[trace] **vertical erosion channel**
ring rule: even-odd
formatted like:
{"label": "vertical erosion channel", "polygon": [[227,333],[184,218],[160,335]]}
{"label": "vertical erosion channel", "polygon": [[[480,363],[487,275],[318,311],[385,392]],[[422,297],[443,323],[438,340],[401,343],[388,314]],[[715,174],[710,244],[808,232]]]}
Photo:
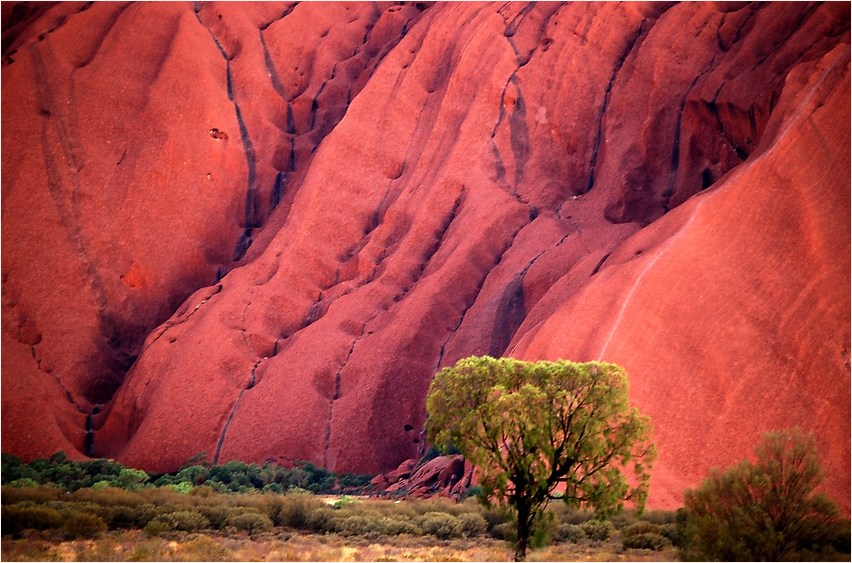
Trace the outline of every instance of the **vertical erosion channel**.
{"label": "vertical erosion channel", "polygon": [[211,29],[202,20],[200,14],[201,7],[198,2],[194,2],[194,8],[195,16],[200,25],[206,29],[226,63],[226,77],[228,98],[233,104],[248,168],[244,224],[244,230],[236,245],[233,260],[238,262],[243,257],[253,241],[252,236],[253,230],[258,227],[256,197],[256,160],[253,145],[238,102],[235,95],[231,63],[232,57],[226,52],[223,46]]}

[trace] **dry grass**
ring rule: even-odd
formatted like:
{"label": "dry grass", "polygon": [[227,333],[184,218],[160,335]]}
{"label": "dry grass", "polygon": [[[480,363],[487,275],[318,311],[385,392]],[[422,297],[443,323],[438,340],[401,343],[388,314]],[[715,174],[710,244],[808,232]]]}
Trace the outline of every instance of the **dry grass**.
{"label": "dry grass", "polygon": [[[148,537],[138,530],[104,533],[99,539],[59,541],[46,534],[33,534],[18,540],[2,539],[2,559],[6,561],[510,561],[514,552],[506,542],[485,537],[445,540],[422,536],[400,536],[373,541],[360,538],[345,538],[337,536],[286,532],[275,532],[253,537],[190,533],[171,535],[167,537]],[[676,553],[673,548],[660,552],[621,549],[620,540],[605,542],[566,543],[529,551],[528,561],[676,561]]]}

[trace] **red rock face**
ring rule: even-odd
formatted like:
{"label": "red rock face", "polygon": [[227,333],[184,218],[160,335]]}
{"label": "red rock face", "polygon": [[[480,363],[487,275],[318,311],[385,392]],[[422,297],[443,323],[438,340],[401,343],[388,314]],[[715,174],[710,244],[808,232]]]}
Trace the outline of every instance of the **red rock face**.
{"label": "red rock face", "polygon": [[150,470],[172,470],[202,451],[213,461],[312,461],[338,471],[387,472],[423,452],[424,396],[435,370],[470,354],[615,361],[631,376],[631,399],[654,420],[658,455],[649,504],[673,508],[710,467],[745,458],[762,431],[799,425],[818,434],[829,493],[849,511],[850,332],[849,7],[843,4],[463,4],[409,5],[375,4],[62,4],[15,14],[8,3],[3,6],[3,450],[29,457],[64,451],[109,457]]}

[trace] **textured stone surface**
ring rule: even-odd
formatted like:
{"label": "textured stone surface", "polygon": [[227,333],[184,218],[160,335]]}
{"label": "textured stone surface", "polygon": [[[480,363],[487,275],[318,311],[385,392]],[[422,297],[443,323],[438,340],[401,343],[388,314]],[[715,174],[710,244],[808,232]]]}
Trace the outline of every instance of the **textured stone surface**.
{"label": "textured stone surface", "polygon": [[849,5],[841,4],[482,4],[228,4],[58,4],[27,11],[3,3],[3,449],[31,457],[62,449],[111,457],[152,470],[174,469],[201,451],[212,461],[311,461],[339,471],[387,472],[424,453],[424,399],[435,370],[470,354],[616,361],[631,375],[631,399],[654,420],[660,457],[653,475],[650,504],[669,508],[712,467],[743,458],[764,430],[800,425],[817,433],[828,476],[827,490],[848,510],[850,369]]}

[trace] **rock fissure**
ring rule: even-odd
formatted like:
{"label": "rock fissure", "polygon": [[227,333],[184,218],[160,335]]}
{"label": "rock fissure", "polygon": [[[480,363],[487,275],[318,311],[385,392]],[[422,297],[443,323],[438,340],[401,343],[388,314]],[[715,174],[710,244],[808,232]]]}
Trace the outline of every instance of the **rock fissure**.
{"label": "rock fissure", "polygon": [[641,44],[640,38],[646,35],[645,26],[647,19],[643,19],[633,37],[628,43],[616,61],[613,71],[605,88],[603,98],[598,115],[596,127],[596,133],[594,138],[592,152],[589,165],[589,178],[585,192],[589,192],[594,187],[599,154],[604,131],[604,124],[612,90],[616,80],[627,59],[637,46]]}
{"label": "rock fissure", "polygon": [[226,65],[226,81],[228,98],[232,102],[248,169],[243,231],[236,244],[233,256],[233,262],[239,262],[245,255],[253,240],[253,230],[260,227],[259,212],[257,205],[256,174],[256,158],[254,148],[234,90],[231,62],[233,56],[229,55],[213,31],[201,19],[199,2],[195,2],[194,7],[195,17],[199,24],[207,30],[224,60]]}
{"label": "rock fissure", "polygon": [[290,120],[292,116],[288,99],[287,99],[284,87],[270,54],[263,33],[264,28],[261,28],[258,32],[260,43],[263,51],[266,70],[272,86],[274,90],[285,103],[285,105],[290,113]]}
{"label": "rock fissure", "polygon": [[[528,126],[526,122],[526,108],[517,73],[520,66],[511,74],[503,88],[500,98],[498,117],[488,142],[494,159],[495,181],[518,201],[523,204],[529,206],[529,202],[518,193],[518,187],[522,181],[525,167],[529,159],[529,149],[530,139]],[[507,91],[510,84],[514,86],[517,93],[511,113],[508,113],[509,133],[509,139],[514,161],[514,182],[510,185],[506,180],[506,167],[495,138],[500,125],[506,120]]]}
{"label": "rock fissure", "polygon": [[155,337],[148,343],[143,346],[143,350],[150,347],[166,333],[170,329],[185,323],[205,304],[214,296],[221,292],[223,288],[222,284],[217,284],[213,286],[213,291],[203,299],[193,308],[189,309],[191,305],[187,305],[186,308],[181,307],[175,314],[178,318],[174,321],[168,320],[155,330],[159,330]]}
{"label": "rock fissure", "polygon": [[289,5],[282,11],[281,15],[265,23],[260,25],[259,31],[263,32],[273,24],[277,22],[282,20],[291,14],[296,7],[301,3],[297,1]]}
{"label": "rock fissure", "polygon": [[37,368],[40,372],[53,378],[62,391],[67,401],[80,413],[86,413],[88,410],[78,403],[69,389],[63,382],[60,376],[53,371],[49,372],[42,367],[41,360],[36,351],[36,345],[30,345],[30,350],[32,357],[36,364]]}
{"label": "rock fissure", "polygon": [[336,373],[334,381],[334,392],[329,401],[328,412],[326,422],[326,428],[324,436],[323,461],[323,467],[329,469],[329,452],[330,446],[335,403],[340,397],[342,377],[342,372],[354,353],[358,341],[366,332],[367,324],[379,315],[377,313],[363,324],[359,335],[354,338],[351,344],[346,357]]}
{"label": "rock fissure", "polygon": [[[88,286],[99,325],[98,337],[108,347],[109,355],[104,358],[106,372],[98,373],[100,381],[94,380],[81,391],[86,401],[105,402],[111,398],[126,374],[140,347],[137,336],[128,333],[119,326],[110,311],[110,304],[101,274],[92,257],[90,246],[83,233],[80,206],[81,191],[80,174],[83,168],[83,149],[75,128],[70,125],[59,111],[43,58],[36,44],[29,49],[35,73],[36,102],[42,110],[41,144],[43,160],[47,177],[46,187],[68,242],[75,252],[75,257],[84,273],[83,282]],[[63,168],[52,150],[52,142],[56,142],[65,161]],[[76,122],[76,113],[71,111],[70,121]],[[70,184],[70,195],[65,188],[66,181]]]}
{"label": "rock fissure", "polygon": [[214,466],[219,464],[220,457],[229,428],[232,423],[237,411],[246,389],[241,389],[238,394],[237,398],[231,411],[226,420],[219,438],[217,442],[215,451],[212,463]]}
{"label": "rock fissure", "polygon": [[224,425],[217,443],[213,460],[213,465],[218,465],[227,435],[229,429],[235,417],[240,404],[243,397],[246,392],[252,390],[259,382],[257,378],[256,370],[266,358],[259,358],[252,366],[248,380],[243,388],[240,390],[233,407]]}
{"label": "rock fissure", "polygon": [[[94,48],[84,60],[76,66],[75,70],[88,66],[95,58],[98,54],[106,39],[115,27],[118,20],[133,3],[134,2],[127,2],[116,10],[109,18],[107,28],[99,37]],[[84,10],[80,10],[78,14]]]}
{"label": "rock fissure", "polygon": [[99,404],[95,404],[87,415],[85,422],[85,430],[84,447],[83,452],[87,457],[95,457],[94,446],[95,432],[94,418],[100,411],[103,405]]}
{"label": "rock fissure", "polygon": [[465,303],[465,307],[460,316],[458,321],[453,328],[451,328],[444,341],[439,348],[438,353],[438,357],[434,374],[441,370],[445,355],[447,346],[451,338],[458,330],[461,326],[470,310],[477,301],[488,278],[497,266],[502,262],[503,258],[512,246],[517,236],[529,223],[526,223],[515,230],[501,251],[491,268],[482,274],[479,279],[472,298]]}

